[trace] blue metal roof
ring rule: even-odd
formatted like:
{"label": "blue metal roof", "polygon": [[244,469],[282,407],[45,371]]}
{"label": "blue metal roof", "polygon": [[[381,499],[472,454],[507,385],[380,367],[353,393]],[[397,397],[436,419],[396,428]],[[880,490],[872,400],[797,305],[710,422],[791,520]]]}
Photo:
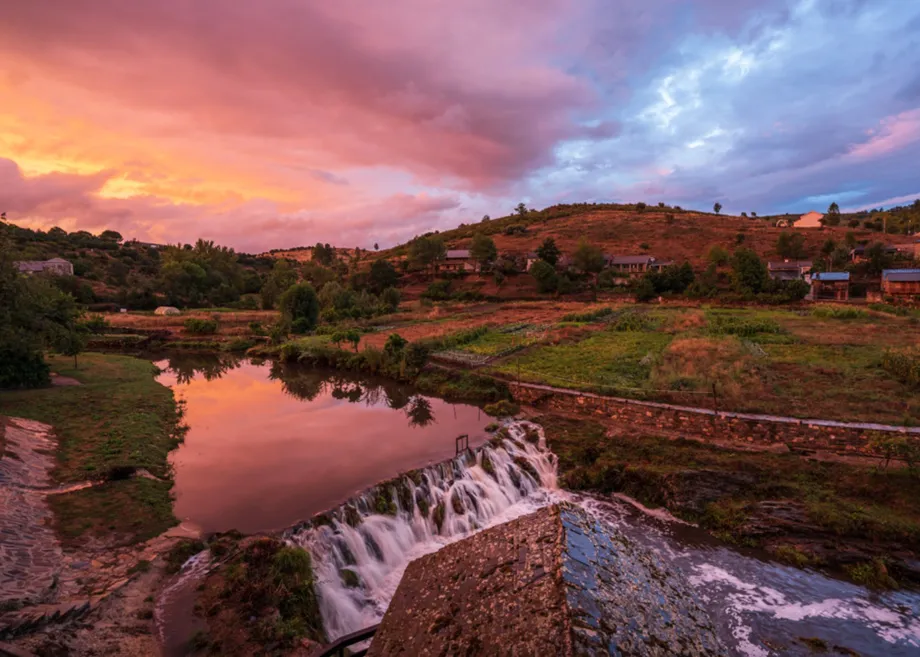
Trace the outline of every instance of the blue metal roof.
{"label": "blue metal roof", "polygon": [[812,279],[816,280],[832,282],[837,281],[849,281],[850,277],[850,272],[821,272],[812,275]]}
{"label": "blue metal roof", "polygon": [[920,269],[891,269],[882,271],[882,280],[903,282],[920,281]]}

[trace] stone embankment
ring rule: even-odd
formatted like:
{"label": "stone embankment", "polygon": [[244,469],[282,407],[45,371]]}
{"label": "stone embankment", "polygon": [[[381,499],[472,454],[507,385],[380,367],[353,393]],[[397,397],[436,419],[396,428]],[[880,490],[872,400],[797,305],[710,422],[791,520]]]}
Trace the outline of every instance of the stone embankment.
{"label": "stone embankment", "polygon": [[873,438],[880,434],[905,435],[920,442],[920,428],[866,423],[853,423],[814,419],[801,419],[757,414],[729,412],[613,397],[534,384],[508,382],[508,387],[517,402],[541,409],[600,416],[639,430],[680,434],[717,443],[736,444],[764,448],[784,446],[794,450],[823,451],[846,455],[883,457],[872,444]]}
{"label": "stone embankment", "polygon": [[714,625],[700,605],[692,588],[653,554],[625,539],[616,529],[594,519],[582,508],[559,504],[487,530],[410,563],[370,647],[368,655],[517,654],[550,655],[589,655],[626,654],[640,656],[684,655],[698,657],[728,654],[715,634]]}

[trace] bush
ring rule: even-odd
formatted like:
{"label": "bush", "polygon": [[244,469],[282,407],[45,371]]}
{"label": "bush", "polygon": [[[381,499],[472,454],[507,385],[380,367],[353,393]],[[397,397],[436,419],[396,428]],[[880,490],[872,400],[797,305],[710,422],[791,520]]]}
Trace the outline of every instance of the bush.
{"label": "bush", "polygon": [[741,337],[753,337],[760,333],[778,334],[782,332],[780,325],[775,320],[740,317],[729,315],[716,315],[711,318],[710,329],[713,333],[719,334],[734,335]]}
{"label": "bush", "polygon": [[21,387],[30,388],[48,385],[50,381],[50,367],[45,363],[41,352],[9,345],[2,345],[0,349],[0,389],[15,388]]}
{"label": "bush", "polygon": [[218,329],[218,323],[216,319],[187,318],[184,323],[184,328],[186,332],[195,335],[209,335],[217,333]]}
{"label": "bush", "polygon": [[507,400],[500,400],[500,401],[486,405],[483,409],[486,414],[495,417],[508,417],[516,415],[520,412],[520,408],[518,404]]}
{"label": "bush", "polygon": [[840,306],[819,306],[812,309],[812,316],[824,319],[839,319],[843,320],[860,319],[868,317],[868,313],[864,309],[852,307]]}
{"label": "bush", "polygon": [[320,304],[314,288],[308,283],[298,283],[288,288],[281,296],[279,300],[279,307],[283,320],[289,324],[295,333],[304,333],[313,329],[316,325],[319,316]]}
{"label": "bush", "polygon": [[98,334],[102,334],[110,327],[110,323],[106,320],[104,316],[96,314],[97,315],[90,315],[83,323],[84,328],[91,333]]}
{"label": "bush", "polygon": [[635,291],[635,298],[637,302],[647,302],[652,300],[659,295],[658,294],[652,281],[647,277],[643,277],[636,286]]}
{"label": "bush", "polygon": [[383,305],[390,311],[394,311],[398,309],[401,299],[400,291],[393,287],[388,287],[381,293],[380,300]]}
{"label": "bush", "polygon": [[920,351],[914,349],[900,351],[892,350],[887,350],[883,357],[882,364],[882,368],[897,379],[906,384],[912,387],[916,387],[920,386]]}
{"label": "bush", "polygon": [[421,295],[421,297],[427,299],[435,301],[442,301],[450,298],[451,281],[447,280],[443,280],[432,282],[428,287]]}
{"label": "bush", "polygon": [[558,284],[558,279],[555,268],[549,263],[543,260],[538,260],[530,266],[529,274],[533,277],[537,284],[538,291],[542,293],[549,293],[557,290]]}
{"label": "bush", "polygon": [[614,313],[614,309],[611,307],[603,307],[594,310],[582,313],[570,313],[563,316],[561,321],[572,322],[593,322],[607,317]]}

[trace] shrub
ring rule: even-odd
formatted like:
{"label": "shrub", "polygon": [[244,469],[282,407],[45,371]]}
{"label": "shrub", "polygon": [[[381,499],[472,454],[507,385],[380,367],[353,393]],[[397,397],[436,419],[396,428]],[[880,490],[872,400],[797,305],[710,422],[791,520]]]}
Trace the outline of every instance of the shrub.
{"label": "shrub", "polygon": [[218,327],[218,323],[216,319],[187,318],[184,323],[184,328],[186,332],[195,335],[209,335],[217,333]]}
{"label": "shrub", "polygon": [[569,322],[593,322],[607,317],[614,313],[614,309],[611,307],[604,307],[582,313],[570,313],[563,316],[561,320]]}
{"label": "shrub", "polygon": [[279,306],[283,320],[289,324],[295,333],[304,333],[313,329],[316,325],[319,316],[320,304],[314,288],[308,283],[298,283],[288,288],[281,296],[279,300]]}
{"label": "shrub", "polygon": [[537,283],[538,292],[545,293],[556,291],[558,284],[558,278],[554,267],[549,263],[543,260],[538,260],[532,264],[529,273]]}
{"label": "shrub", "polygon": [[635,298],[637,302],[648,302],[658,296],[653,283],[648,277],[643,277],[636,286],[635,291]]}
{"label": "shrub", "polygon": [[88,331],[95,334],[102,334],[110,327],[110,323],[101,315],[95,314],[89,316],[83,323],[83,327]]}
{"label": "shrub", "polygon": [[778,323],[770,319],[764,319],[741,317],[719,314],[711,318],[710,329],[713,333],[719,334],[734,335],[742,337],[752,337],[760,333],[767,333],[776,334],[781,333],[782,329]]}
{"label": "shrub", "polygon": [[249,322],[248,327],[250,331],[253,335],[260,336],[264,335],[265,333],[261,323],[257,321]]}
{"label": "shrub", "polygon": [[50,381],[50,368],[44,361],[41,351],[24,348],[18,348],[18,345],[2,345],[0,349],[0,389],[20,387],[30,388],[48,385]]}
{"label": "shrub", "polygon": [[819,306],[812,309],[812,315],[819,318],[826,319],[839,319],[843,320],[860,319],[868,317],[868,313],[864,309],[844,306]]}
{"label": "shrub", "polygon": [[883,357],[882,364],[882,368],[901,382],[913,387],[920,387],[920,352],[914,349],[899,351],[887,350]]}
{"label": "shrub", "polygon": [[487,414],[494,417],[504,417],[513,416],[520,412],[520,408],[518,404],[507,400],[500,400],[500,401],[484,406],[483,410]]}
{"label": "shrub", "polygon": [[451,281],[447,280],[438,281],[432,282],[422,294],[422,298],[438,301],[443,300],[447,300],[450,296]]}
{"label": "shrub", "polygon": [[400,291],[393,287],[388,287],[381,293],[380,298],[381,303],[390,311],[394,311],[398,309],[401,299]]}

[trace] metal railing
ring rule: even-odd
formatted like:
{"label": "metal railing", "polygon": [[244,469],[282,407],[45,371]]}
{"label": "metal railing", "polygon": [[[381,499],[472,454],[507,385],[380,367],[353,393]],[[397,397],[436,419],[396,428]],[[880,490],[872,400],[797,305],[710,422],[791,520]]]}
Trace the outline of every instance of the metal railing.
{"label": "metal railing", "polygon": [[351,651],[345,652],[348,647],[365,641],[373,637],[379,626],[379,624],[358,631],[340,638],[334,642],[317,650],[311,657],[363,657],[367,652],[367,648],[361,649],[353,652]]}

